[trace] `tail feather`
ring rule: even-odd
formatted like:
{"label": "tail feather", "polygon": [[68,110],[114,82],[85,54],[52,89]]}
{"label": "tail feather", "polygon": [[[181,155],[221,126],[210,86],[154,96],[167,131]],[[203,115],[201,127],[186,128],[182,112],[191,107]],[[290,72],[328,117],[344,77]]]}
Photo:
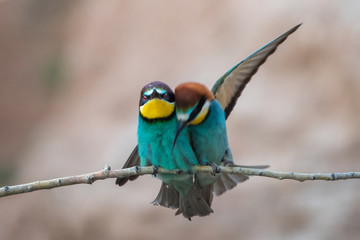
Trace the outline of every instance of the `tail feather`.
{"label": "tail feather", "polygon": [[249,177],[245,175],[239,174],[228,174],[228,176],[233,180],[237,182],[235,183],[240,183],[246,181],[248,178],[249,180]]}
{"label": "tail feather", "polygon": [[249,168],[261,169],[265,169],[270,167],[270,165],[242,165],[233,164],[229,165],[226,166],[229,166],[234,167]]}
{"label": "tail feather", "polygon": [[179,193],[173,188],[166,184],[163,181],[159,192],[157,196],[153,202],[151,203],[154,205],[158,205],[169,208],[175,209],[179,208]]}
{"label": "tail feather", "polygon": [[213,186],[214,186],[214,192],[216,196],[218,196],[224,193],[225,191],[226,193],[226,189],[224,184],[223,181],[220,176],[219,176],[216,182],[215,182]]}
{"label": "tail feather", "polygon": [[[216,196],[218,196],[229,190],[233,188],[239,183],[246,181],[249,177],[245,175],[241,174],[232,174],[220,173],[215,183],[214,182],[213,192],[214,192]],[[232,155],[231,150],[228,146],[221,162],[221,166],[237,167],[252,168],[256,168],[263,169],[269,167],[268,165],[258,165],[252,166],[238,165],[234,164]]]}
{"label": "tail feather", "polygon": [[215,183],[214,184],[214,190],[213,190],[216,196],[218,196],[222,194],[228,190],[230,190],[236,186],[237,184],[238,183],[246,181],[249,177],[244,175],[238,174],[232,174],[220,173]]}
{"label": "tail feather", "polygon": [[179,208],[175,215],[183,214],[184,217],[189,219],[190,221],[192,216],[206,216],[213,212],[213,211],[209,205],[210,204],[213,198],[208,196],[206,200],[203,197],[204,192],[196,186],[194,185],[190,190],[185,196],[180,195],[179,200]]}
{"label": "tail feather", "polygon": [[202,194],[203,199],[206,201],[210,208],[212,203],[213,197],[213,185],[209,185],[203,188],[201,188]]}

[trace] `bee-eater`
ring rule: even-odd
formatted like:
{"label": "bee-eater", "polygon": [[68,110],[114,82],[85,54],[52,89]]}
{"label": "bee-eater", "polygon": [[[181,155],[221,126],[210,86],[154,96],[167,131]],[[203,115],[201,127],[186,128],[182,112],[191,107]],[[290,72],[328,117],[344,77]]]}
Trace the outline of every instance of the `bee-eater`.
{"label": "bee-eater", "polygon": [[[177,136],[184,130],[188,130],[191,144],[200,165],[234,165],[231,152],[228,141],[225,119],[225,113],[220,104],[215,98],[212,92],[204,85],[198,83],[191,82],[180,84],[175,90],[176,99],[175,103],[178,122],[177,131],[173,147],[177,147]],[[216,195],[219,195],[226,191],[231,189],[236,186],[238,182],[242,182],[248,179],[248,176],[237,174],[214,174],[202,172],[195,173],[195,183],[201,190],[210,186]],[[208,191],[208,194],[212,195],[211,191]]]}
{"label": "bee-eater", "polygon": [[[231,165],[233,164],[231,152],[227,141],[225,121],[228,117],[245,87],[257,70],[287,37],[295,31],[302,24],[299,24],[286,32],[263,47],[236,65],[223,75],[213,86],[211,92],[204,86],[197,85],[189,90],[198,90],[203,97],[196,99],[192,96],[193,108],[188,109],[188,117],[186,120],[186,104],[181,107],[181,100],[177,101],[179,114],[184,113],[180,119],[183,123],[183,130],[179,131],[177,139],[174,145],[174,151],[184,143],[178,143],[179,140],[190,142],[192,148],[195,149],[196,160],[192,160],[191,163],[197,162],[199,164],[214,164]],[[213,177],[209,174],[197,173],[196,178],[197,183],[190,189],[195,189],[195,185],[201,185],[202,189],[202,198],[207,202],[210,208],[212,196],[208,195],[209,187],[215,180],[214,187],[214,193],[218,195],[234,187],[236,183],[246,180],[246,176],[239,175],[239,176],[223,174]],[[174,208],[177,208],[179,203],[177,192],[173,187],[165,182],[153,204]],[[126,162],[123,168],[126,168],[140,165],[141,159],[140,141]],[[206,148],[201,144],[208,144],[208,139],[211,145],[215,145],[216,141],[209,140],[212,134],[220,136],[220,150],[216,148],[212,149],[211,147]],[[128,180],[135,180],[138,176],[117,178],[116,183],[120,186],[124,185]],[[175,128],[174,141],[170,145],[174,143],[178,124],[173,123],[168,125],[163,125],[168,130],[170,130],[170,125]],[[216,128],[209,131],[211,132],[204,131],[202,126],[207,124]],[[208,117],[213,114],[219,115],[216,117]],[[207,123],[208,119],[216,119],[211,122]],[[148,164],[154,164],[150,159]],[[176,114],[171,119],[176,119]],[[187,103],[188,107],[190,107],[191,103]],[[180,100],[182,94],[179,92]],[[184,130],[186,136],[182,135]],[[210,154],[215,151],[214,155]],[[177,100],[178,96],[175,96]],[[219,125],[213,124],[218,123]]]}
{"label": "bee-eater", "polygon": [[[179,121],[177,135],[184,129],[188,128],[192,145],[197,158],[201,165],[234,165],[232,156],[228,141],[225,121],[235,105],[238,98],[249,81],[251,77],[262,63],[266,61],[266,58],[276,50],[277,46],[281,43],[301,25],[297,25],[256,52],[230,70],[216,82],[211,92],[205,85],[192,82],[180,84],[175,90],[176,106],[176,110],[178,121]],[[239,182],[247,180],[247,176],[231,174],[225,174],[215,175],[198,171],[195,178],[198,184],[201,188],[214,184],[214,190],[215,195],[219,195],[233,188]],[[256,166],[259,167],[267,167],[265,166]],[[174,147],[176,141],[175,136]]]}
{"label": "bee-eater", "polygon": [[157,81],[147,84],[141,91],[139,105],[138,132],[138,152],[140,159],[140,166],[148,166],[161,167],[168,170],[177,169],[182,169],[185,173],[179,174],[156,174],[163,182],[160,192],[154,203],[167,207],[175,208],[179,208],[177,214],[182,213],[186,218],[190,218],[195,215],[204,216],[213,212],[208,203],[202,196],[203,190],[201,192],[193,182],[193,175],[188,173],[192,171],[192,167],[199,164],[190,144],[187,130],[178,135],[177,145],[174,149],[172,146],[175,138],[177,123],[175,108],[175,97],[173,91],[165,83]]}

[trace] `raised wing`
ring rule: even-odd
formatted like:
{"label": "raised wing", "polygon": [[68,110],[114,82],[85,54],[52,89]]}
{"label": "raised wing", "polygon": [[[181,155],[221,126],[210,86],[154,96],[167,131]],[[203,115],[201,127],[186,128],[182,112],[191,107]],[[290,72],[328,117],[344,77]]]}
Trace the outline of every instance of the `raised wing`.
{"label": "raised wing", "polygon": [[[140,158],[138,152],[138,146],[136,146],[125,163],[123,167],[123,169],[126,168],[128,168],[136,166],[140,166]],[[124,185],[128,180],[132,181],[138,178],[139,176],[140,175],[135,175],[133,176],[121,178],[119,176],[116,180],[116,184],[120,186]]]}
{"label": "raised wing", "polygon": [[[257,71],[260,66],[266,61],[267,57],[274,53],[278,45],[280,45],[291,34],[296,31],[301,24],[299,24],[266,45],[236,65],[223,75],[213,86],[212,91],[224,110],[226,118],[227,118],[235,105],[238,98],[241,94],[246,85]],[[140,158],[138,154],[138,145],[135,148],[122,168],[127,168],[135,166],[140,166]],[[120,186],[124,185],[128,181],[135,180],[139,175],[116,179],[116,184]],[[267,166],[256,166],[260,168],[264,168]]]}
{"label": "raised wing", "polygon": [[227,118],[235,105],[238,98],[241,94],[246,85],[250,80],[252,76],[256,73],[258,69],[266,60],[277,48],[281,43],[285,41],[288,36],[297,30],[297,28],[302,24],[299,24],[286,32],[263,47],[236,65],[223,75],[213,86],[212,91],[214,93],[215,97],[220,103],[225,112],[225,117]]}

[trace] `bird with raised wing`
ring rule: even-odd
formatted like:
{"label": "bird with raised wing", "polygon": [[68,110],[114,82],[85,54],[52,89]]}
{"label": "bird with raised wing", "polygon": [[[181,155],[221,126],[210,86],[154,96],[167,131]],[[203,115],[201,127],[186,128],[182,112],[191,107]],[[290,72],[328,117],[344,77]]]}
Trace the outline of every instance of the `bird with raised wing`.
{"label": "bird with raised wing", "polygon": [[[278,37],[236,65],[223,75],[214,85],[211,91],[201,84],[195,83],[185,83],[178,86],[175,91],[176,112],[175,106],[161,107],[161,110],[150,107],[141,108],[145,100],[140,100],[140,109],[138,136],[138,144],[122,168],[151,165],[163,167],[167,169],[177,168],[183,170],[188,170],[195,165],[234,165],[232,156],[227,137],[225,121],[229,116],[244,88],[258,69],[266,60],[289,35],[296,31],[301,24],[299,24]],[[201,213],[211,214],[212,191],[218,196],[227,190],[231,189],[239,182],[245,181],[248,177],[241,175],[196,173],[194,184],[190,184],[190,177],[185,180],[185,188],[195,192],[199,197],[199,187],[201,191],[200,199],[208,204],[209,209]],[[166,176],[154,204],[174,208],[180,207],[177,214],[182,213],[184,208],[178,201],[178,191]],[[140,97],[149,96],[162,94],[160,90],[154,93],[152,89],[145,86]],[[156,125],[157,135],[152,134],[148,138],[146,131],[154,131],[150,123],[160,121],[161,124]],[[133,180],[137,177],[118,178],[116,184],[121,186],[129,180]],[[190,158],[186,162],[180,152],[184,151]],[[173,152],[171,153],[160,145],[166,142],[166,149],[170,146]],[[143,119],[146,115],[155,116],[155,120]],[[163,124],[162,120],[171,120],[171,124]],[[148,154],[159,147],[161,149],[154,154]],[[159,153],[163,153],[167,157],[162,157]],[[175,160],[179,155],[181,160]],[[193,152],[189,151],[189,145]],[[150,144],[149,141],[156,141]],[[167,141],[173,139],[171,143]],[[168,158],[173,153],[173,157]],[[140,135],[139,129],[142,129]],[[148,149],[144,150],[146,145]],[[162,113],[164,110],[167,114]]]}

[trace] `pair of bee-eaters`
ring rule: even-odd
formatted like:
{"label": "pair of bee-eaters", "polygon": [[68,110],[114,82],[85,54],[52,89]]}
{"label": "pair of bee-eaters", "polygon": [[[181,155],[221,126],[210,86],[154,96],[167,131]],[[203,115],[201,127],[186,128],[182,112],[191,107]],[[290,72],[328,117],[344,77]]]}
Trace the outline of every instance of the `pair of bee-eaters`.
{"label": "pair of bee-eaters", "polygon": [[[258,69],[283,41],[301,25],[297,25],[257,51],[225,73],[214,85],[211,91],[205,86],[199,83],[191,82],[181,84],[176,88],[174,93],[169,86],[162,82],[152,82],[144,86],[140,93],[138,133],[138,145],[134,150],[125,164],[124,168],[135,166],[148,166],[161,167],[169,170],[178,169],[183,170],[181,174],[156,174],[163,181],[160,191],[153,204],[170,208],[177,209],[176,215],[180,214],[189,219],[194,216],[206,216],[213,212],[211,208],[213,193],[219,195],[248,179],[248,176],[241,175],[220,173],[220,174],[200,172],[192,173],[192,167],[196,165],[235,166],[228,141],[225,121],[229,115],[246,85]],[[129,180],[135,180],[137,176],[126,178],[118,178],[116,184],[121,186]]]}

